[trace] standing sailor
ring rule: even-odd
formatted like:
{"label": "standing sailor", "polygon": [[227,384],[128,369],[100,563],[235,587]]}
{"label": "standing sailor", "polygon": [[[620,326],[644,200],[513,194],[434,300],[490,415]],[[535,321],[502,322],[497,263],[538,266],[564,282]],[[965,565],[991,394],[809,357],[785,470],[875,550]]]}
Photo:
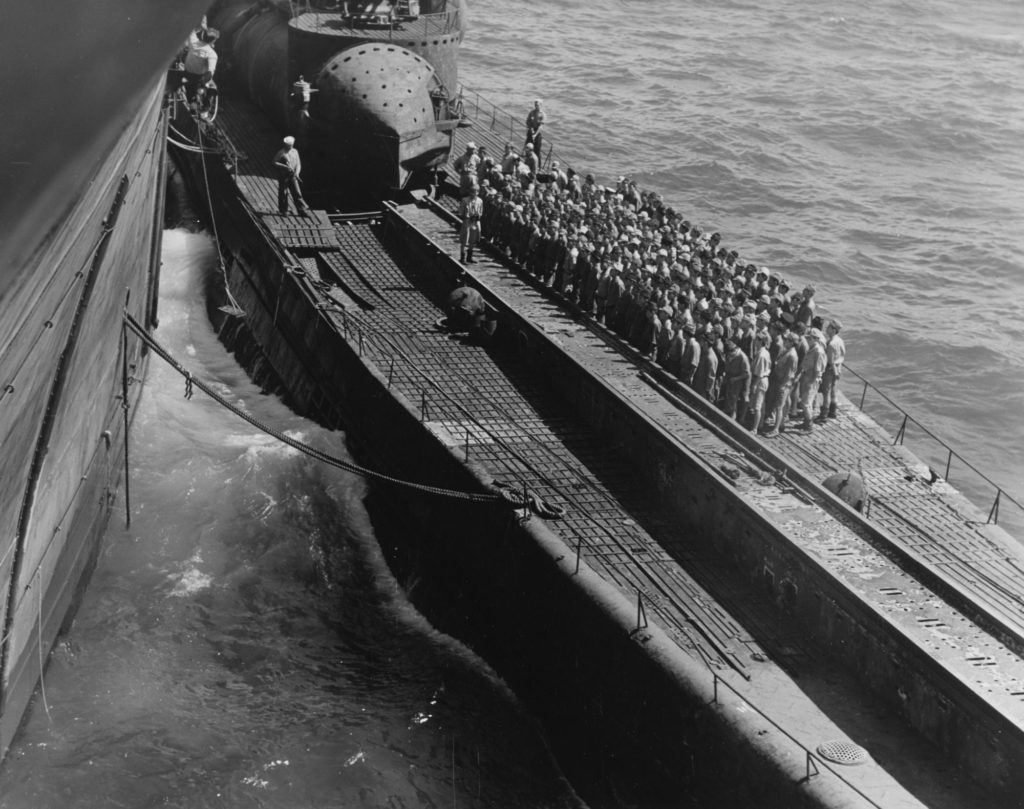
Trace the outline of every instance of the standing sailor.
{"label": "standing sailor", "polygon": [[189,101],[201,98],[207,85],[211,83],[217,66],[218,56],[213,46],[220,34],[216,29],[208,28],[204,17],[201,27],[191,32],[187,42],[187,50],[184,62],[186,94]]}
{"label": "standing sailor", "polygon": [[465,198],[469,195],[470,188],[476,188],[478,181],[478,168],[480,160],[475,143],[471,141],[466,144],[465,152],[453,161],[453,167],[458,172],[460,180],[460,197]]}
{"label": "standing sailor", "polygon": [[524,147],[532,146],[539,161],[542,159],[542,145],[543,137],[542,130],[545,120],[545,114],[542,108],[542,101],[536,100],[533,108],[528,115],[526,121],[526,137]]}
{"label": "standing sailor", "polygon": [[278,198],[279,214],[284,215],[288,214],[288,193],[290,192],[299,215],[306,215],[308,207],[302,195],[299,184],[301,175],[301,161],[298,150],[294,148],[295,138],[287,135],[283,140],[283,146],[275,155],[273,161],[278,180]]}
{"label": "standing sailor", "polygon": [[469,190],[468,196],[463,197],[460,203],[459,213],[462,220],[460,231],[460,261],[467,263],[474,263],[473,250],[481,235],[481,227],[480,223],[483,212],[483,203],[479,197],[478,190],[474,184]]}
{"label": "standing sailor", "polygon": [[317,92],[302,75],[292,84],[291,97],[291,129],[295,133],[297,150],[303,151],[308,145],[310,122],[310,115],[309,108],[312,93]]}
{"label": "standing sailor", "polygon": [[827,326],[826,366],[821,385],[822,398],[821,411],[817,420],[823,421],[827,418],[837,418],[836,385],[841,376],[846,354],[845,343],[839,334],[843,324],[837,319],[832,319]]}

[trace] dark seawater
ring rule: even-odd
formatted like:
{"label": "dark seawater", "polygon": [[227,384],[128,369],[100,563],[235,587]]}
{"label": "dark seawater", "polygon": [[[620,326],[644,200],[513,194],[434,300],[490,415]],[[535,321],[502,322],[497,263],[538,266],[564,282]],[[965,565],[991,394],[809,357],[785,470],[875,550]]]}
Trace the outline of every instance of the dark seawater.
{"label": "dark seawater", "polygon": [[[469,650],[435,630],[411,607],[387,568],[363,505],[363,481],[315,462],[254,429],[201,393],[185,400],[183,379],[157,359],[153,361],[135,420],[131,446],[131,529],[125,530],[122,501],[105,538],[100,560],[71,630],[55,651],[25,727],[0,772],[0,808],[171,807],[573,807],[579,805],[554,764],[535,723],[501,681]],[[274,397],[261,395],[217,340],[205,313],[202,279],[214,258],[210,239],[182,231],[166,233],[158,339],[191,370],[257,418],[329,453],[345,456],[344,437],[296,416]]]}
{"label": "dark seawater", "polygon": [[[753,261],[818,288],[819,309],[843,319],[849,364],[1024,503],[1024,456],[1024,63],[1024,4],[1011,0],[878,0],[873,3],[721,0],[654,3],[637,0],[523,0],[515,3],[475,0],[460,63],[460,80],[506,110],[524,117],[536,97],[546,102],[548,141],[565,161],[607,182],[630,175]],[[957,461],[949,475],[987,507],[994,491],[978,485]],[[919,449],[943,474],[946,456],[932,444]],[[891,410],[881,421],[895,433],[901,421]],[[908,442],[922,436],[911,428]]]}

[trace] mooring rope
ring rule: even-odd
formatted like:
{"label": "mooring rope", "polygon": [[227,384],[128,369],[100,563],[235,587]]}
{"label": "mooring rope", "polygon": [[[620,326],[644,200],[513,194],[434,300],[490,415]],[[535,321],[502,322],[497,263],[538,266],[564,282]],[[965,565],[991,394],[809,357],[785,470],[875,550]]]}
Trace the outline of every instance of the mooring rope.
{"label": "mooring rope", "polygon": [[435,495],[481,503],[493,503],[504,502],[523,507],[528,506],[540,516],[547,518],[561,517],[561,510],[548,504],[532,492],[523,493],[497,486],[494,493],[478,493],[456,490],[403,480],[330,455],[301,442],[267,425],[225,399],[209,385],[186,369],[129,314],[125,312],[124,316],[126,324],[143,342],[186,380],[186,397],[190,398],[193,389],[200,389],[219,404],[237,415],[258,429],[316,460],[366,478],[399,486]]}

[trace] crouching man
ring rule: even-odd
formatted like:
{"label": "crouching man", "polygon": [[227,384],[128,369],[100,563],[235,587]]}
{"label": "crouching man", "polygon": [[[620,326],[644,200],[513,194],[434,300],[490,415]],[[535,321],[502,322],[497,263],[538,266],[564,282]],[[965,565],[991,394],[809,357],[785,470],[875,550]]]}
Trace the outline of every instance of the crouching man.
{"label": "crouching man", "polygon": [[471,339],[478,342],[486,342],[494,335],[497,325],[493,312],[478,290],[468,286],[459,286],[448,295],[445,308],[447,316],[445,325],[448,331],[455,333],[468,333]]}

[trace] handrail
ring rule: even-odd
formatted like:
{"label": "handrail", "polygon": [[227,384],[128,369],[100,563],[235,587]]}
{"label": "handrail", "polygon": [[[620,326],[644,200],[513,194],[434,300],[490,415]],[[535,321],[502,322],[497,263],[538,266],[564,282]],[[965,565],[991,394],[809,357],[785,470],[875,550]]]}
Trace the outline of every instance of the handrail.
{"label": "handrail", "polygon": [[[459,88],[458,97],[465,105],[467,94],[472,94],[472,101],[476,117],[482,120],[490,117],[490,129],[494,134],[504,136],[504,121],[508,119],[508,139],[517,142],[525,139],[525,128],[521,129],[516,116],[507,112],[491,102],[482,98],[479,92],[460,84]],[[553,145],[549,142],[546,155],[537,155],[541,166],[549,166],[553,159],[558,159],[568,167],[567,163],[554,152]],[[498,126],[499,116],[502,122],[500,130]],[[550,141],[546,136],[543,140]]]}
{"label": "handrail", "polygon": [[[412,37],[435,35],[447,35],[460,28],[460,10],[456,7],[452,10],[406,18],[380,15],[382,24],[372,26],[372,30],[383,34],[386,30],[389,41],[400,41]],[[292,17],[298,16],[296,12],[316,15],[316,31],[321,32],[321,15],[333,20],[343,19],[347,29],[354,32],[367,30],[367,27],[356,24],[356,20],[364,19],[339,12],[313,8],[307,0],[300,4],[292,0],[291,7]],[[339,29],[331,26],[330,32],[336,35]]]}
{"label": "handrail", "polygon": [[[415,363],[385,335],[364,319],[361,313],[339,307],[337,311],[342,315],[342,334],[351,345],[354,331],[356,350],[361,357],[372,346],[390,359],[387,375],[387,385],[390,390],[395,384],[395,370],[406,375],[412,387],[420,390],[419,407],[422,421],[432,420],[429,413],[432,408],[445,416],[471,420],[475,428],[509,451],[515,451],[506,445],[504,439],[470,413],[460,402],[444,395],[442,387],[426,372]],[[718,685],[722,684],[748,705],[779,732],[805,752],[806,770],[805,782],[820,774],[819,764],[874,808],[884,808],[846,778],[817,753],[806,746],[716,671],[705,656],[705,652],[699,644],[694,644],[694,651],[711,676],[714,696],[712,702],[718,704]],[[633,633],[648,627],[647,612],[641,590],[636,588],[636,626]],[[468,424],[465,428],[465,454],[468,461],[470,452],[470,429]],[[577,571],[583,554],[582,541],[575,548]],[[427,396],[427,387],[442,395],[434,398]],[[555,491],[562,492],[552,481],[546,481]],[[749,680],[749,676],[733,668],[738,675]],[[526,486],[525,479],[516,474],[522,486]],[[391,327],[402,328],[398,323],[391,321]],[[395,364],[396,356],[400,361],[400,367]]]}
{"label": "handrail", "polygon": [[[866,393],[869,388],[874,391],[904,418],[896,434],[894,444],[904,444],[907,426],[911,424],[920,429],[922,433],[942,447],[945,452],[945,473],[941,478],[948,482],[953,460],[957,460],[995,491],[985,524],[998,524],[1000,507],[1004,501],[1016,507],[1020,517],[1019,525],[1024,529],[1024,503],[1007,493],[1005,489],[984,473],[864,377],[851,368],[847,363],[844,368],[864,384],[859,403],[848,397],[863,412],[867,412],[864,406]],[[508,139],[525,138],[525,130],[519,126],[519,119],[481,96],[479,92],[460,84],[459,97],[464,105],[471,103],[477,119],[484,124],[489,117],[489,129],[494,135],[504,137],[507,123]],[[550,145],[541,165],[549,165],[551,160],[557,156]],[[570,163],[559,158],[564,166],[569,167]],[[982,495],[975,486],[974,496]],[[937,473],[933,472],[933,481],[939,477]]]}
{"label": "handrail", "polygon": [[[848,364],[844,364],[844,370],[859,380],[862,384],[860,399],[855,403],[852,397],[848,397],[861,412],[867,413],[865,403],[869,389],[875,393],[903,417],[894,439],[893,445],[904,445],[908,425],[914,425],[922,433],[946,451],[945,473],[940,478],[948,483],[953,460],[955,459],[995,490],[995,497],[989,510],[986,524],[998,524],[1000,506],[1002,501],[1006,501],[1016,507],[1024,518],[1024,504],[1006,492],[1004,488],[979,469],[973,464],[886,394]],[[936,471],[930,467],[933,482],[940,477]]]}

